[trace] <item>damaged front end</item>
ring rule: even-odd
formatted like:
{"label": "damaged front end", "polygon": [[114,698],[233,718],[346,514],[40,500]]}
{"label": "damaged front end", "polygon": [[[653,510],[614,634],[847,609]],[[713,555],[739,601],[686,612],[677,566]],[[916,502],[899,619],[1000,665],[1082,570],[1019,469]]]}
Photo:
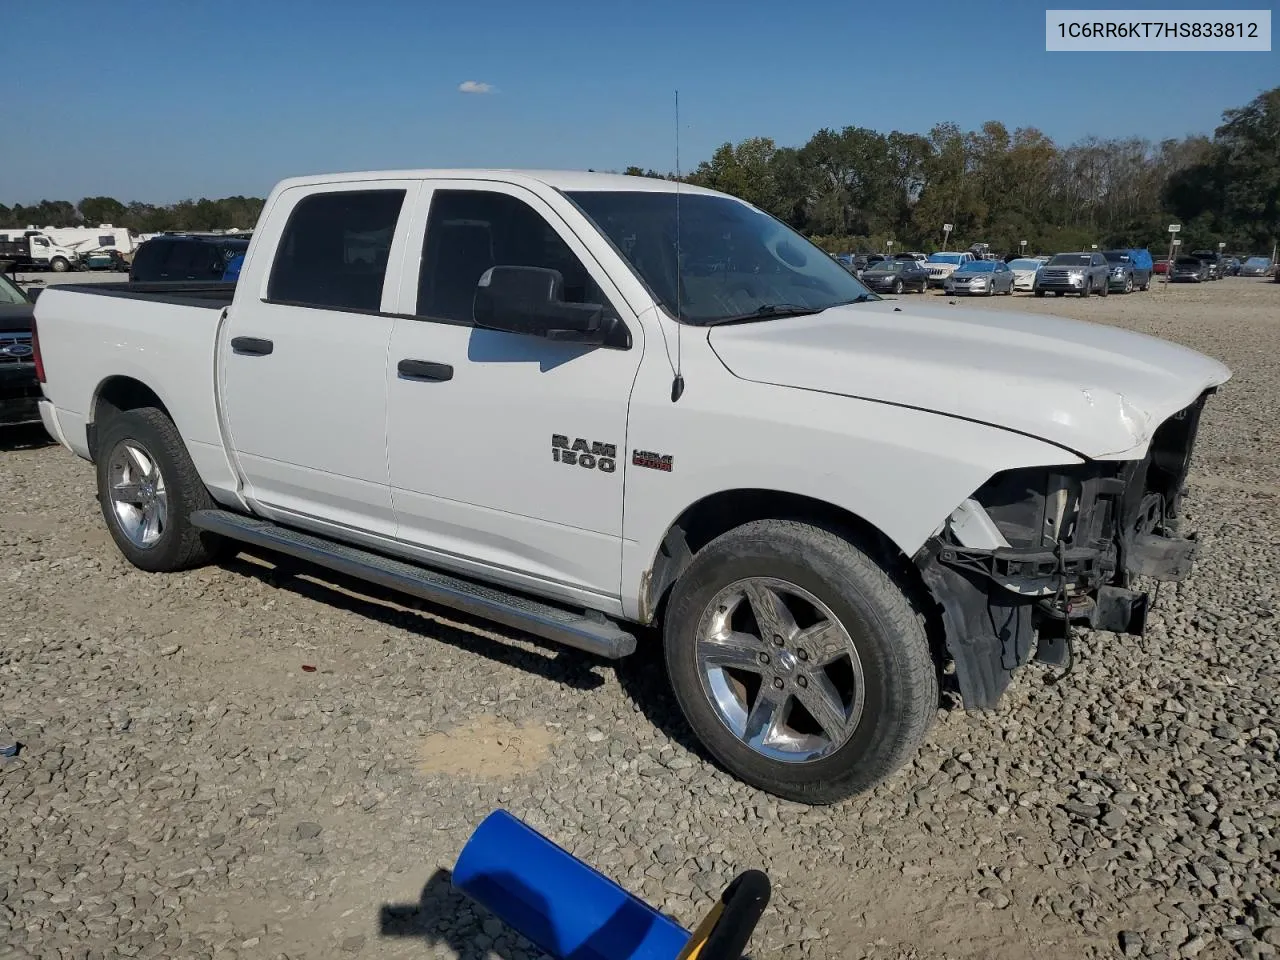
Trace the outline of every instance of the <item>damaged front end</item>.
{"label": "damaged front end", "polygon": [[1060,666],[1068,664],[1072,626],[1139,635],[1145,630],[1148,594],[1130,589],[1135,575],[1170,581],[1184,579],[1191,571],[1197,547],[1195,537],[1180,533],[1179,508],[1201,413],[1211,389],[1159,426],[1142,461],[1095,461],[1072,466],[1011,470],[995,475],[959,507],[913,558],[941,609],[942,620],[965,707],[972,710],[994,708],[1015,671],[1033,658]]}

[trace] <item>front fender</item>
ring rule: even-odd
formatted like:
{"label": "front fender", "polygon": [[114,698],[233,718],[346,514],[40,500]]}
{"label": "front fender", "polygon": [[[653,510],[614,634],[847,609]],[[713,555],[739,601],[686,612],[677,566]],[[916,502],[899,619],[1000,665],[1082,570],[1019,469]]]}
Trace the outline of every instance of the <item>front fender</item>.
{"label": "front fender", "polygon": [[671,456],[670,471],[647,469],[628,461],[624,512],[623,607],[627,616],[643,620],[644,600],[660,547],[676,520],[691,506],[718,493],[742,489],[773,490],[829,504],[851,514],[882,533],[906,556],[913,556],[955,508],[994,473],[1017,467],[1081,463],[1077,456],[1052,444],[1002,429],[895,405],[754,383],[735,379],[718,383],[716,393],[684,405],[633,405],[629,445],[633,449]]}

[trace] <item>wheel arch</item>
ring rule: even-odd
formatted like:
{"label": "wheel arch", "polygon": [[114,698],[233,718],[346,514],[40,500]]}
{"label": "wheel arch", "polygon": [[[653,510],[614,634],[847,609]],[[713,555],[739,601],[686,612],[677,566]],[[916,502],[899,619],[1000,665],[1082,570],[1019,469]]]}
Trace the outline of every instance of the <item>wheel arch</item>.
{"label": "wheel arch", "polygon": [[672,587],[700,549],[725,532],[752,521],[768,519],[791,520],[808,523],[839,533],[873,555],[892,575],[905,578],[910,589],[928,592],[918,571],[895,542],[873,524],[844,507],[806,495],[764,488],[736,488],[709,494],[685,508],[668,526],[651,564],[642,576],[640,588],[640,613],[642,622],[656,622]]}
{"label": "wheel arch", "polygon": [[156,391],[147,384],[131,376],[123,375],[113,375],[104,379],[95,390],[90,405],[90,418],[87,427],[87,440],[90,456],[96,458],[98,433],[102,422],[112,414],[145,407],[156,407],[172,420],[172,415],[168,407]]}

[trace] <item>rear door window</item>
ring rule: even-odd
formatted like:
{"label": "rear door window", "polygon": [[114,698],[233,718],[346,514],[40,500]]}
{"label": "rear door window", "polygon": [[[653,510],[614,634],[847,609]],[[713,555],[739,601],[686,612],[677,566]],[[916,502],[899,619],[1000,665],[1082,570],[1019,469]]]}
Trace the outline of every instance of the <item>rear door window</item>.
{"label": "rear door window", "polygon": [[399,189],[315,193],[300,200],[292,211],[278,245],[268,285],[269,301],[312,307],[376,312],[380,309],[391,244],[406,193]]}

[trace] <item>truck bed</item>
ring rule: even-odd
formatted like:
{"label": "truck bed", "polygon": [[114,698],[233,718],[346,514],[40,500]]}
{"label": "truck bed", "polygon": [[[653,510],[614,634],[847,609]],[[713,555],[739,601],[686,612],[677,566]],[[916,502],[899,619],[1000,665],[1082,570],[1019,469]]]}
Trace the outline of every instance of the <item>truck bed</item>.
{"label": "truck bed", "polygon": [[221,309],[231,304],[236,286],[235,282],[215,283],[183,281],[167,282],[110,282],[59,284],[57,288],[61,291],[73,292],[212,309]]}

